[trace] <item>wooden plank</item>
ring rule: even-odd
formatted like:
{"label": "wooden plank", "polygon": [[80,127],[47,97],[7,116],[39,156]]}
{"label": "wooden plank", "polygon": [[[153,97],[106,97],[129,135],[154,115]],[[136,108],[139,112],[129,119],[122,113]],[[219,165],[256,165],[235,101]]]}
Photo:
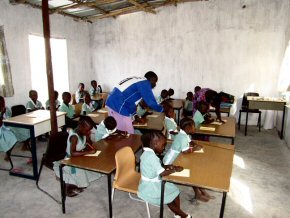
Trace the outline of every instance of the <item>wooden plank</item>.
{"label": "wooden plank", "polygon": [[147,6],[144,6],[134,0],[127,0],[127,1],[136,6],[142,10],[146,12],[147,12],[151,13],[156,14],[156,10],[155,12],[147,3],[143,4]]}

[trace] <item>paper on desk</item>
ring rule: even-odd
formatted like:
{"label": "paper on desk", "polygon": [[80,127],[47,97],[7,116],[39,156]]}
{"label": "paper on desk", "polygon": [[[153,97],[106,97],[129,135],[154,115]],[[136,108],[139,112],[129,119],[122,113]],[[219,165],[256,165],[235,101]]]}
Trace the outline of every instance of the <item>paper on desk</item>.
{"label": "paper on desk", "polygon": [[199,150],[194,151],[194,153],[204,153],[204,149],[202,148]]}
{"label": "paper on desk", "polygon": [[98,114],[88,114],[89,117],[98,117],[100,115]]}
{"label": "paper on desk", "polygon": [[216,125],[222,125],[224,123],[220,122],[214,121],[212,122],[211,123],[211,124]]}
{"label": "paper on desk", "polygon": [[211,131],[215,131],[215,128],[213,127],[206,127],[202,126],[201,125],[200,130]]}
{"label": "paper on desk", "polygon": [[98,112],[101,113],[107,113],[108,111],[100,109],[101,110],[96,111]]}
{"label": "paper on desk", "polygon": [[147,123],[136,123],[132,125],[135,126],[137,127],[140,126],[147,126]]}
{"label": "paper on desk", "polygon": [[186,177],[190,177],[190,170],[188,169],[184,169],[180,172],[176,172],[172,174],[169,175],[173,176]]}
{"label": "paper on desk", "polygon": [[93,154],[87,154],[83,156],[93,157],[96,157],[102,152],[98,150],[99,151],[95,151],[97,152]]}
{"label": "paper on desk", "polygon": [[32,118],[36,118],[38,117],[34,114],[29,114],[25,116]]}
{"label": "paper on desk", "polygon": [[153,115],[147,115],[147,117],[156,118],[159,116],[155,114],[151,114]]}

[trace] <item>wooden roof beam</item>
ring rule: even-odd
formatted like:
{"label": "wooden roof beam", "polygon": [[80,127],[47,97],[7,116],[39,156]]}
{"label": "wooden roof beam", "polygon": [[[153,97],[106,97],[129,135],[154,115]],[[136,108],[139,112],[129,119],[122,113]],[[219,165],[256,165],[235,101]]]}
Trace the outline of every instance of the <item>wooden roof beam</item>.
{"label": "wooden roof beam", "polygon": [[126,0],[129,2],[142,10],[146,12],[156,14],[156,10],[155,12],[147,3],[142,5],[142,4],[139,3],[134,0]]}

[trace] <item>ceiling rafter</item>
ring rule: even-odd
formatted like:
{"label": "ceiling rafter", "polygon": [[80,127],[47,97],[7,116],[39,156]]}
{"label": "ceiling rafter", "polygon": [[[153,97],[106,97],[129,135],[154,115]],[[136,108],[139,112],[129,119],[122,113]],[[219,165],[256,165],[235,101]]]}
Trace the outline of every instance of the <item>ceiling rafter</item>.
{"label": "ceiling rafter", "polygon": [[129,2],[142,10],[146,12],[156,14],[156,10],[155,12],[147,3],[145,3],[143,5],[139,3],[134,0],[126,0]]}

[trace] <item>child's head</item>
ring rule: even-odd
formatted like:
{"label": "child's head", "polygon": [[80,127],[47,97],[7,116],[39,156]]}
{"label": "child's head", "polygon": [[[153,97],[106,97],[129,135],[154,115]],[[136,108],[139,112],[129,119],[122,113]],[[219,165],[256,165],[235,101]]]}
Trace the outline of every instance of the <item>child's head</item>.
{"label": "child's head", "polygon": [[185,99],[189,100],[192,100],[193,98],[193,94],[190,90],[190,92],[187,92],[187,98]]}
{"label": "child's head", "polygon": [[71,100],[71,94],[68,92],[63,92],[62,97],[63,101],[65,104],[69,104],[69,103]]}
{"label": "child's head", "polygon": [[94,88],[98,87],[97,86],[97,84],[96,80],[92,80],[91,82],[91,86]]}
{"label": "child's head", "polygon": [[91,130],[95,125],[93,121],[90,117],[86,116],[82,116],[80,119],[77,127],[76,130],[80,135],[86,136],[90,135],[90,132]]}
{"label": "child's head", "polygon": [[175,117],[175,115],[173,107],[170,105],[168,105],[168,106],[164,108],[164,112],[166,117],[173,118]]}
{"label": "child's head", "polygon": [[163,99],[166,99],[168,96],[168,91],[165,89],[164,88],[161,92],[161,94],[160,94]]}
{"label": "child's head", "polygon": [[5,101],[4,97],[0,96],[0,110],[3,108],[5,108]]}
{"label": "child's head", "polygon": [[186,117],[182,119],[181,118],[180,124],[180,128],[186,132],[187,134],[191,134],[195,132],[195,124],[193,120],[190,118]]}
{"label": "child's head", "polygon": [[117,124],[116,120],[113,118],[115,117],[109,116],[104,120],[104,123],[105,127],[109,130],[114,130],[116,128]]}
{"label": "child's head", "polygon": [[78,87],[79,91],[82,91],[80,92],[84,91],[85,86],[84,83],[79,83]]}
{"label": "child's head", "polygon": [[91,98],[89,93],[86,93],[85,96],[85,100],[84,98],[85,103],[89,105],[91,102]]}
{"label": "child's head", "polygon": [[30,90],[29,93],[29,98],[30,96],[31,100],[36,101],[38,99],[38,95],[37,91],[33,90]]}
{"label": "child's head", "polygon": [[160,154],[162,153],[166,145],[166,138],[161,132],[157,131],[151,131],[146,133],[141,136],[141,140],[143,145],[143,147],[148,147],[154,150],[155,153]]}
{"label": "child's head", "polygon": [[196,93],[201,90],[201,87],[200,86],[196,86],[194,89],[195,94]]}
{"label": "child's head", "polygon": [[170,88],[169,87],[168,93],[169,97],[173,96],[174,94],[174,89]]}
{"label": "child's head", "polygon": [[206,114],[208,112],[208,108],[209,108],[208,104],[202,101],[200,102],[198,102],[197,107],[198,111],[202,114]]}
{"label": "child's head", "polygon": [[56,101],[58,99],[58,95],[59,95],[57,91],[54,91],[55,99]]}
{"label": "child's head", "polygon": [[155,87],[158,80],[158,76],[152,71],[149,71],[143,76],[150,82],[152,89]]}

